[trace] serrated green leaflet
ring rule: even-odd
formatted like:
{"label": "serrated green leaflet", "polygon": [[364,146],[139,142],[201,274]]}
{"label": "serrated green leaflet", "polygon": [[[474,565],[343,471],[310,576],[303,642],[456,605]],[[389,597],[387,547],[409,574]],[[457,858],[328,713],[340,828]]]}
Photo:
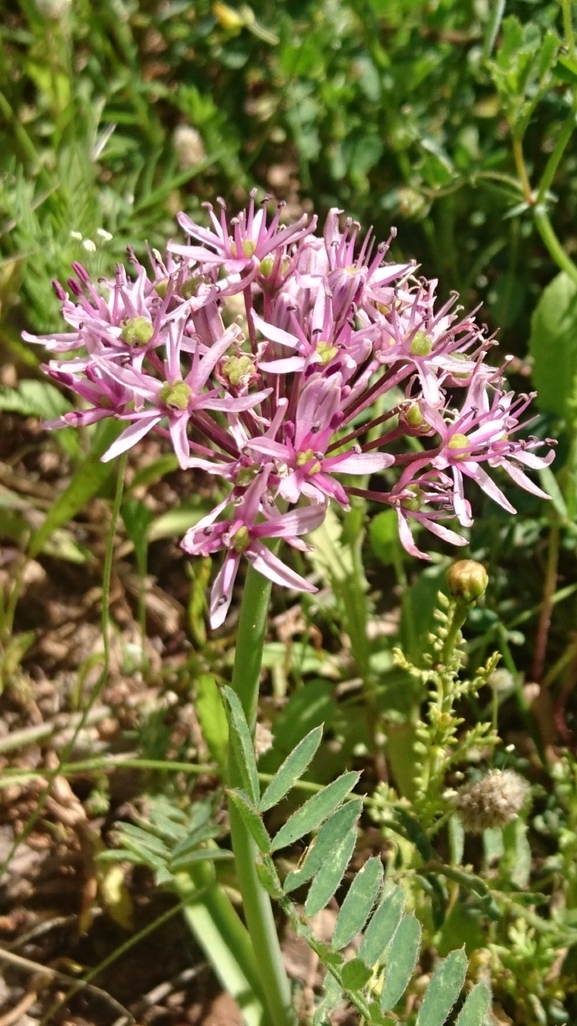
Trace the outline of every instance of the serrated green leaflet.
{"label": "serrated green leaflet", "polygon": [[261,852],[267,854],[270,849],[270,840],[258,811],[254,805],[248,800],[244,792],[234,789],[227,789],[227,793],[230,798],[238,810]]}
{"label": "serrated green leaflet", "polygon": [[425,994],[417,1019],[417,1026],[443,1026],[458,998],[465,979],[468,961],[463,948],[450,953],[436,969]]}
{"label": "serrated green leaflet", "polygon": [[337,950],[345,947],[363,928],[373,907],[377,900],[382,883],[383,871],[381,860],[377,857],[372,857],[365,864],[354,879],[339,912],[332,938],[332,944]]}
{"label": "serrated green leaflet", "polygon": [[319,827],[342,802],[358,781],[360,774],[353,771],[349,771],[338,778],[309,800],[291,816],[275,836],[271,845],[271,851],[276,851],[290,844]]}
{"label": "serrated green leaflet", "polygon": [[260,810],[264,812],[276,805],[291,789],[308,767],[317,750],[321,740],[323,731],[322,726],[318,726],[309,732],[286,758],[264,792],[259,805]]}
{"label": "serrated green leaflet", "polygon": [[396,886],[387,896],[375,912],[364,934],[359,950],[359,955],[370,967],[378,962],[393,936],[402,917],[405,903],[405,895],[401,887]]}
{"label": "serrated green leaflet", "polygon": [[455,1026],[483,1026],[485,1016],[489,1009],[491,1001],[491,993],[489,987],[483,983],[477,983],[469,994],[461,1010]]}
{"label": "serrated green leaflet", "polygon": [[347,833],[356,822],[362,807],[361,802],[355,800],[349,802],[337,809],[321,827],[307,853],[302,865],[296,870],[289,873],[285,879],[284,890],[288,893],[310,880],[319,869],[328,861],[333,858],[335,849],[343,835]]}
{"label": "serrated green leaflet", "polygon": [[[330,858],[322,866],[312,882],[305,904],[304,909],[306,916],[312,917],[327,905],[341,882],[354,850],[357,838],[356,823],[348,832],[337,841]],[[359,815],[361,808],[361,803],[359,800],[358,805]]]}
{"label": "serrated green leaflet", "polygon": [[413,974],[420,950],[421,934],[421,925],[414,915],[410,914],[402,919],[395,933],[388,953],[386,970],[380,998],[381,1011],[386,1012],[392,1010],[403,995]]}
{"label": "serrated green leaflet", "polygon": [[244,787],[253,804],[258,805],[260,790],[253,741],[240,700],[235,692],[227,685],[222,688],[228,705],[230,739]]}

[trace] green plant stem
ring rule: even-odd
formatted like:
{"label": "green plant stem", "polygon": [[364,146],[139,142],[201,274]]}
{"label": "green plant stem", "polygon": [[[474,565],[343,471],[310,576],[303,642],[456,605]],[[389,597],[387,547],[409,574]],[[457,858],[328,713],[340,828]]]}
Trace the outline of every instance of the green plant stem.
{"label": "green plant stem", "polygon": [[545,659],[553,606],[553,599],[558,578],[560,551],[560,528],[556,519],[552,525],[549,535],[546,574],[542,603],[535,643],[533,667],[533,679],[541,683],[544,673]]}
{"label": "green plant stem", "polygon": [[570,58],[575,59],[576,46],[575,43],[575,35],[573,30],[572,13],[572,5],[571,0],[561,0],[563,24],[564,35]]}
{"label": "green plant stem", "polygon": [[[242,818],[231,801],[229,809],[232,844],[247,927],[260,969],[261,981],[272,1026],[294,1026],[296,1018],[292,1009],[290,986],[283,962],[269,895],[262,886],[256,870],[257,847]],[[239,621],[232,686],[240,700],[251,730],[255,727],[262,657],[271,587],[271,582],[249,566],[246,578]],[[231,746],[229,758],[229,782],[232,787],[243,786],[240,769]]]}
{"label": "green plant stem", "polygon": [[446,666],[450,663],[454,650],[459,638],[459,632],[465,621],[469,610],[471,606],[462,600],[455,600],[447,635],[444,641],[440,659],[441,663]]}
{"label": "green plant stem", "polygon": [[544,210],[535,208],[534,211],[534,220],[542,240],[552,258],[561,270],[568,274],[572,281],[577,284],[577,266],[566,253],[558,239],[547,215]]}
{"label": "green plant stem", "polygon": [[524,159],[522,137],[514,133],[512,140],[513,155],[518,176],[521,187],[524,200],[530,207],[535,202]]}

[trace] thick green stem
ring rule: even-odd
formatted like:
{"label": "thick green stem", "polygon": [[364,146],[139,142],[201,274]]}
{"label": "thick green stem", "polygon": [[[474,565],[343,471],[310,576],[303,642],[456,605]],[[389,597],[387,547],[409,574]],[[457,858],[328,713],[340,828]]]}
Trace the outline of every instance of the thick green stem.
{"label": "thick green stem", "polygon": [[[232,845],[246,922],[260,970],[260,976],[272,1026],[294,1026],[296,1019],[292,1006],[289,981],[284,966],[269,896],[263,887],[256,871],[257,847],[244,822],[231,802],[229,808]],[[232,686],[240,699],[249,725],[254,730],[257,708],[262,657],[271,587],[271,583],[250,566],[246,578],[240,614]],[[232,787],[242,786],[240,770],[231,747],[229,759],[229,782]]]}

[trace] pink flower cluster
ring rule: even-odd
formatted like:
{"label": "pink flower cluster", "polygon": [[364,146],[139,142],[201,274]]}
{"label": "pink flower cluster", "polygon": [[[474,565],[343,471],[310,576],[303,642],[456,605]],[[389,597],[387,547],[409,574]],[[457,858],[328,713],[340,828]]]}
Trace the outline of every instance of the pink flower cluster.
{"label": "pink flower cluster", "polygon": [[[115,280],[94,282],[78,263],[66,291],[55,283],[68,332],[41,337],[24,334],[24,338],[68,357],[47,362],[43,370],[82,399],[81,409],[62,416],[47,426],[87,425],[111,416],[127,425],[103,458],[110,461],[154,430],[170,440],[182,469],[199,468],[226,481],[229,495],[187,533],[182,543],[188,553],[205,556],[223,550],[225,556],[211,592],[211,625],[222,625],[230,604],[235,576],[242,555],[272,581],[297,590],[314,591],[312,584],[278,559],[265,540],[279,538],[304,551],[303,536],[322,523],[330,499],[346,509],[351,494],[373,498],[396,509],[401,541],[410,554],[427,558],[415,545],[410,523],[418,522],[443,540],[462,546],[466,541],[446,523],[453,519],[466,528],[473,522],[463,479],[470,478],[507,511],[516,512],[489,472],[500,467],[524,490],[546,497],[524,472],[548,466],[554,456],[549,442],[515,439],[520,420],[532,397],[504,390],[503,371],[488,365],[485,357],[493,342],[471,316],[461,316],[454,297],[435,310],[435,282],[418,278],[414,264],[386,262],[387,244],[376,245],[370,231],[362,240],[356,223],[340,224],[340,210],[330,210],[321,236],[314,216],[283,225],[280,205],[270,220],[252,196],[247,210],[228,220],[224,202],[216,214],[209,204],[210,228],[199,226],[183,213],[177,218],[189,241],[168,244],[166,256],[152,252],[149,271],[130,253],[133,272],[117,266]],[[533,451],[545,443],[545,456]]]}

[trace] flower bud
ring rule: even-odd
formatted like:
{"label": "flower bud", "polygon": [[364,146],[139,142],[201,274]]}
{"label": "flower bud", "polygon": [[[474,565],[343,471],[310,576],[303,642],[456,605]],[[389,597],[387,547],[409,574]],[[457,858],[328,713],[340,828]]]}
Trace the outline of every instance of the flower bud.
{"label": "flower bud", "polygon": [[462,600],[469,605],[474,604],[485,592],[488,582],[488,574],[483,565],[474,560],[459,560],[451,565],[447,572],[446,577],[449,591],[453,598]]}
{"label": "flower bud", "polygon": [[512,770],[496,770],[490,772],[480,780],[466,785],[457,791],[456,810],[466,830],[476,833],[480,833],[489,828],[501,828],[516,819],[523,805],[529,789],[529,783]]}

